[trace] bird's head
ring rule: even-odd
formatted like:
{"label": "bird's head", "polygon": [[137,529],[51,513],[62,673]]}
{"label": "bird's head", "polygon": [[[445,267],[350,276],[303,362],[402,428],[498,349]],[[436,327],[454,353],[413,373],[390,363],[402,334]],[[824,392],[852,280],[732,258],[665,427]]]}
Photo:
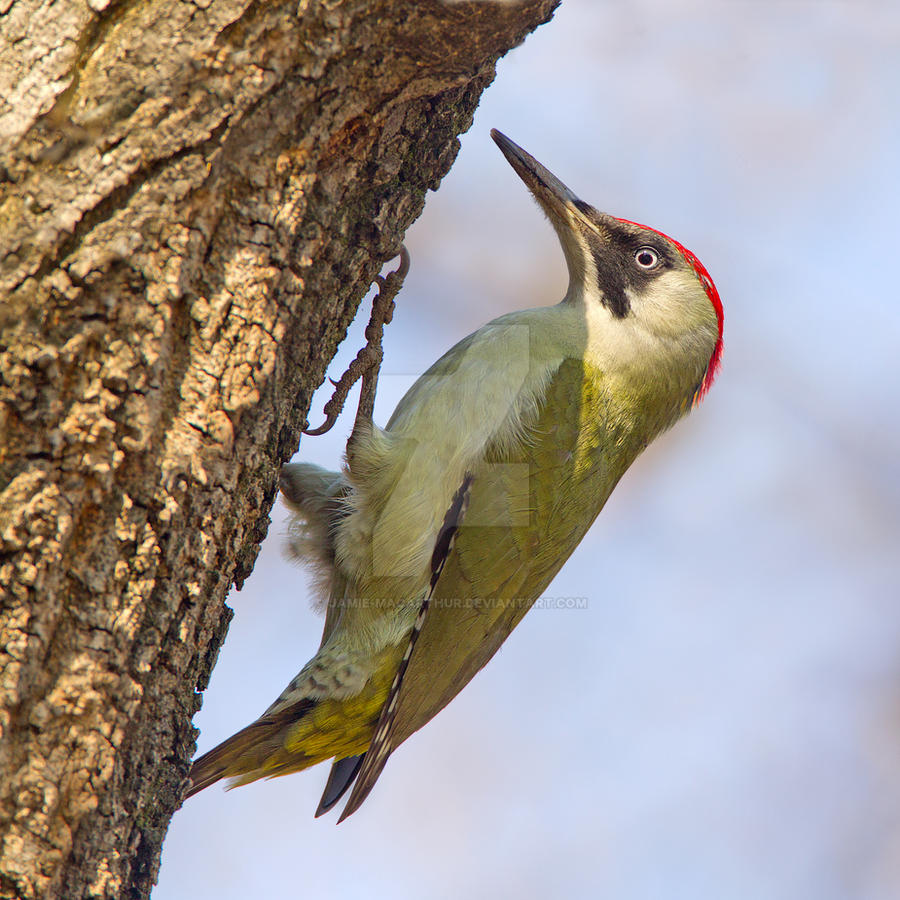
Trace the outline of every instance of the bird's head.
{"label": "bird's head", "polygon": [[695,403],[707,392],[718,370],[722,353],[723,307],[712,278],[695,254],[673,239],[655,229],[603,213],[583,201],[533,157],[496,129],[490,134],[551,221],[562,245],[571,278],[566,300],[599,305],[609,317],[611,327],[635,328],[663,343],[696,345],[709,358],[693,396]]}

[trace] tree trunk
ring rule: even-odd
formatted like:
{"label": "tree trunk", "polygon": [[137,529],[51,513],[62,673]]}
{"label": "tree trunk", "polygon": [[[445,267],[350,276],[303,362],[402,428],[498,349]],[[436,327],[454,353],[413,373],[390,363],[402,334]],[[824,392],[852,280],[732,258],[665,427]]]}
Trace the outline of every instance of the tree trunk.
{"label": "tree trunk", "polygon": [[162,838],[180,799],[195,741],[191,721],[227,627],[226,592],[248,575],[265,532],[280,465],[296,448],[310,398],[367,288],[450,165],[498,57],[549,16],[558,0],[465,4],[430,0],[192,0],[0,0],[0,619],[0,898],[147,898],[156,874]]}

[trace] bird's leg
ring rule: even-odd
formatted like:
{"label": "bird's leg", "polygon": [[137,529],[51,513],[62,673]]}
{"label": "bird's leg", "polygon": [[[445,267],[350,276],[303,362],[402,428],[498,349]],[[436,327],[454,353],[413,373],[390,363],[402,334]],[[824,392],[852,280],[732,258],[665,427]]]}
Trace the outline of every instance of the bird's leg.
{"label": "bird's leg", "polygon": [[410,259],[407,249],[402,244],[399,251],[400,261],[399,267],[385,276],[377,275],[374,280],[380,289],[374,299],[369,323],[365,331],[367,342],[338,381],[331,381],[336,386],[332,397],[325,406],[326,421],[316,429],[304,429],[305,434],[314,436],[324,434],[332,428],[344,406],[348,393],[357,380],[363,379],[357,413],[350,440],[351,444],[362,423],[371,423],[379,370],[383,357],[382,343],[384,326],[391,323],[394,309],[394,300],[409,269]]}

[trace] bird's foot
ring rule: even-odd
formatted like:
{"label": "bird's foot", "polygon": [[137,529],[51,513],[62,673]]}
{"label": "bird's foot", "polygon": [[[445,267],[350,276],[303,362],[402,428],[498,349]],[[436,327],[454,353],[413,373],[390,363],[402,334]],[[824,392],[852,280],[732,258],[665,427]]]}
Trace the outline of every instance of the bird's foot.
{"label": "bird's foot", "polygon": [[400,263],[397,269],[390,272],[385,276],[377,275],[374,280],[378,285],[379,290],[373,301],[371,316],[365,331],[367,342],[361,349],[338,381],[331,380],[336,389],[324,408],[326,421],[316,429],[304,429],[305,434],[313,436],[324,434],[333,427],[345,404],[349,391],[359,379],[363,380],[353,434],[357,432],[361,422],[370,423],[373,410],[379,370],[383,357],[382,339],[385,325],[391,322],[395,305],[394,300],[410,267],[410,256],[405,246],[401,245],[399,253]]}

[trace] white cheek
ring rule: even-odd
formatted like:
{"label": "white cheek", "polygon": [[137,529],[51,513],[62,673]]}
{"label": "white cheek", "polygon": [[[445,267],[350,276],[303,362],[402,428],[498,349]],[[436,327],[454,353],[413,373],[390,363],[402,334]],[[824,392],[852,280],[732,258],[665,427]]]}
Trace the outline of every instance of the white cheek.
{"label": "white cheek", "polygon": [[710,302],[695,277],[688,272],[667,270],[639,292],[630,289],[626,291],[635,320],[650,333],[667,337],[677,336],[695,330],[714,314]]}

